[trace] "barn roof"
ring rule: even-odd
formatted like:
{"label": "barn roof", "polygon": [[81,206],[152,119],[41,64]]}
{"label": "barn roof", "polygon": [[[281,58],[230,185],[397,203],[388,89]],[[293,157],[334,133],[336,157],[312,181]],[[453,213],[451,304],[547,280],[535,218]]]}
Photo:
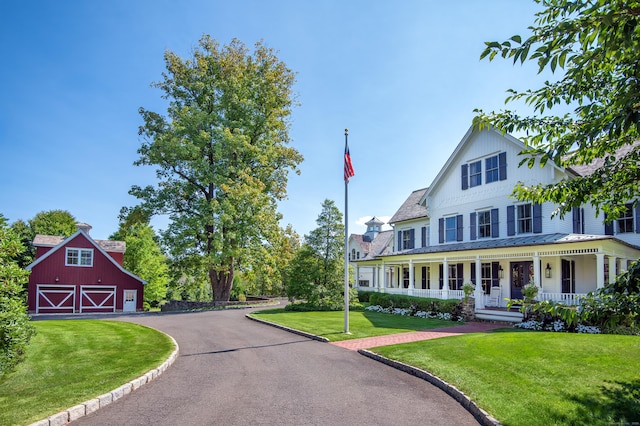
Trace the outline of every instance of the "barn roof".
{"label": "barn roof", "polygon": [[[37,234],[36,235],[33,241],[33,246],[44,247],[54,247],[61,243],[65,240],[66,237]],[[126,249],[126,244],[124,241],[110,240],[92,240],[97,244],[103,249],[108,252],[115,252],[124,253]]]}

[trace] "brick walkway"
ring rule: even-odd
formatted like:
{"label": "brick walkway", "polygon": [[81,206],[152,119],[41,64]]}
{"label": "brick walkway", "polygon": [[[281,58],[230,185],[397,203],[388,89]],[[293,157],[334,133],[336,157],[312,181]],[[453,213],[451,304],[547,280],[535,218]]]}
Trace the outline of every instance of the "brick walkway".
{"label": "brick walkway", "polygon": [[468,333],[485,332],[498,328],[504,328],[505,324],[497,324],[481,322],[470,322],[463,325],[440,328],[423,331],[411,332],[381,336],[356,339],[334,342],[330,342],[331,344],[351,350],[355,350],[371,348],[381,346],[391,345],[451,336]]}

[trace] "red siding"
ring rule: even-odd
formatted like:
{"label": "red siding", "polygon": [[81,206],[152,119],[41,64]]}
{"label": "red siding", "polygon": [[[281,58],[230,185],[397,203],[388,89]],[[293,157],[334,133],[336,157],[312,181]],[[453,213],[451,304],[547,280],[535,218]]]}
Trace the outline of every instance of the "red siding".
{"label": "red siding", "polygon": [[[41,262],[32,268],[29,280],[28,297],[29,311],[36,311],[36,297],[37,285],[42,284],[72,285],[76,286],[76,294],[80,295],[80,285],[105,286],[117,286],[116,295],[116,310],[121,311],[123,307],[123,293],[124,289],[137,290],[136,309],[142,310],[144,285],[138,280],[123,272],[103,254],[82,234],[78,234],[73,240],[64,242],[65,244]],[[93,248],[93,267],[71,266],[65,266],[66,248]],[[76,296],[76,311],[79,311],[80,298]]]}

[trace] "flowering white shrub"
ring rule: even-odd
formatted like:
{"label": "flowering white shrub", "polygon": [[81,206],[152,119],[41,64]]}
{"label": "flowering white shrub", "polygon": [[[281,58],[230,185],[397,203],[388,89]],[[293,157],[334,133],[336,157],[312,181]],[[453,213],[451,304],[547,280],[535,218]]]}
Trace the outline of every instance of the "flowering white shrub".
{"label": "flowering white shrub", "polygon": [[[542,322],[533,320],[529,320],[521,323],[515,324],[514,327],[531,330],[538,331],[567,332],[564,321],[560,320],[557,320],[550,324],[543,326]],[[593,326],[589,326],[578,324],[576,327],[576,333],[595,334],[600,334],[601,330],[597,327]]]}
{"label": "flowering white shrub", "polygon": [[602,332],[601,331],[598,327],[594,326],[588,326],[580,324],[576,327],[576,332],[578,333],[593,334],[599,334]]}
{"label": "flowering white shrub", "polygon": [[[366,306],[365,310],[376,312],[407,316],[411,316],[411,309],[399,308],[384,308],[378,305],[371,305],[367,307]],[[452,315],[449,313],[419,311],[414,313],[414,316],[427,319],[438,319],[448,321],[452,321]],[[458,318],[458,322],[462,322],[463,318]]]}

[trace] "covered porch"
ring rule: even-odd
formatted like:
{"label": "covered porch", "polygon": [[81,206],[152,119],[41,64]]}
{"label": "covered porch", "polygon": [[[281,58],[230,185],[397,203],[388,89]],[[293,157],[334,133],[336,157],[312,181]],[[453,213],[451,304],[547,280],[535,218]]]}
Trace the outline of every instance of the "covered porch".
{"label": "covered porch", "polygon": [[436,246],[391,254],[373,260],[354,262],[357,288],[361,290],[443,299],[461,299],[464,295],[462,289],[463,283],[472,283],[475,287],[474,297],[477,311],[489,308],[505,308],[509,299],[522,299],[522,287],[531,282],[539,288],[537,300],[551,300],[568,304],[579,304],[581,298],[588,293],[615,281],[617,275],[626,270],[629,264],[640,256],[640,249],[612,237],[570,234],[553,234],[549,235]]}

